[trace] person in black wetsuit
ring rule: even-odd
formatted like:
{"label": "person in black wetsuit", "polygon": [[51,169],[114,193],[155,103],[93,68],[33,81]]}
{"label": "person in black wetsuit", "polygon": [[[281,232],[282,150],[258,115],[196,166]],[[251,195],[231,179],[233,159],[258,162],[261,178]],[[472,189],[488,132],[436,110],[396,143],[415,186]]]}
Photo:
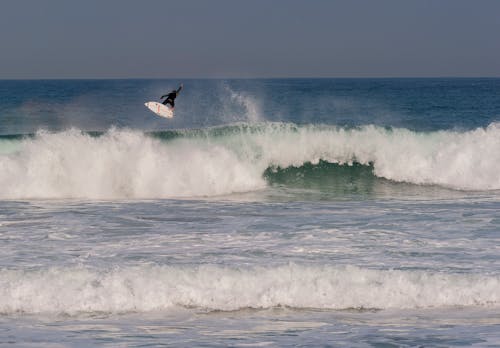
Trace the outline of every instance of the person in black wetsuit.
{"label": "person in black wetsuit", "polygon": [[173,90],[173,91],[165,95],[161,96],[160,100],[166,97],[166,99],[161,103],[165,105],[170,105],[173,110],[175,106],[175,99],[183,87],[183,84],[181,84],[177,90]]}

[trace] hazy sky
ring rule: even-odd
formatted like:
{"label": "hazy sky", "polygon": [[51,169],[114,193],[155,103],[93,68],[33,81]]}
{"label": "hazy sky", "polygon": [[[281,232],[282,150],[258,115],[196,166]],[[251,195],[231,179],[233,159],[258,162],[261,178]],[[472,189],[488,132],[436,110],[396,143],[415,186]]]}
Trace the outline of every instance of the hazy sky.
{"label": "hazy sky", "polygon": [[251,0],[0,0],[0,79],[21,78],[38,78],[239,77],[353,77],[500,76],[500,0],[494,0]]}

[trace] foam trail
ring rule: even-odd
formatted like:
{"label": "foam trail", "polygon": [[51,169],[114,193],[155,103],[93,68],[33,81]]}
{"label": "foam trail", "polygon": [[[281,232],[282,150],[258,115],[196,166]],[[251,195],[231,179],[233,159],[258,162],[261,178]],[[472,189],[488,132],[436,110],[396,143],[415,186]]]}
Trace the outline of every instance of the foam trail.
{"label": "foam trail", "polygon": [[97,270],[82,268],[53,268],[35,271],[17,270],[1,270],[0,275],[0,312],[5,314],[17,312],[34,313],[65,313],[74,314],[82,312],[136,312],[168,310],[178,306],[202,308],[212,310],[236,310],[246,308],[270,308],[280,306],[296,308],[342,309],[357,308],[395,309],[458,306],[480,306],[497,307],[500,303],[500,278],[496,276],[457,274],[442,274],[419,271],[371,270],[352,266],[342,267],[308,266],[290,264],[278,267],[232,268],[210,265],[196,267],[144,266],[120,268],[109,270]]}

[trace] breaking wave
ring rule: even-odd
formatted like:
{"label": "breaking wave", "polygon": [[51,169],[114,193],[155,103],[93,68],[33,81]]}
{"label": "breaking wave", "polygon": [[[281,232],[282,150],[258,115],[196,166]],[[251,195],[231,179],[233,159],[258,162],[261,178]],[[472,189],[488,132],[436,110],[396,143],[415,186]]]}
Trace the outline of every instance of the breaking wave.
{"label": "breaking wave", "polygon": [[342,309],[381,309],[422,308],[454,306],[498,306],[500,302],[500,278],[496,276],[461,274],[443,274],[420,271],[372,270],[351,266],[342,267],[308,266],[290,264],[276,267],[232,268],[212,265],[176,267],[170,266],[143,266],[98,270],[83,268],[53,268],[41,270],[0,270],[0,312],[6,314],[17,312],[32,313],[64,313],[73,314],[91,312],[139,312],[168,310],[175,307],[182,307],[229,311],[247,308],[270,308],[282,306],[294,308]]}
{"label": "breaking wave", "polygon": [[[393,181],[422,185],[434,185],[463,190],[500,190],[500,124],[495,124],[469,131],[416,132],[405,129],[364,126],[355,128],[277,123],[241,124],[197,130],[181,130],[149,133],[115,128],[101,134],[90,134],[74,129],[56,133],[40,132],[32,136],[20,137],[13,136],[0,138],[0,199],[33,198],[158,198],[211,196],[259,190],[275,182],[287,184],[294,177],[313,171],[321,172],[320,178],[334,177],[340,180],[345,175],[382,178]],[[301,168],[300,172],[293,172],[293,168]]]}

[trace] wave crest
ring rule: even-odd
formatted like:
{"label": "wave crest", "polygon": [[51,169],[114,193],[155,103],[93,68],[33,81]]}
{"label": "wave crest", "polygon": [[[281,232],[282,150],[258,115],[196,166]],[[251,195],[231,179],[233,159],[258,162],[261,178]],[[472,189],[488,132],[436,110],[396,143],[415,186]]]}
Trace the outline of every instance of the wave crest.
{"label": "wave crest", "polygon": [[136,312],[168,310],[176,306],[202,308],[212,310],[236,310],[246,308],[269,308],[281,306],[296,308],[340,309],[361,309],[420,308],[454,306],[498,306],[500,302],[500,278],[492,276],[457,274],[442,274],[419,271],[371,270],[352,266],[342,267],[288,265],[275,267],[233,268],[210,265],[194,267],[152,266],[141,266],[98,271],[84,268],[53,268],[36,271],[4,270],[0,272],[0,313],[22,312],[29,313],[49,312],[74,314],[84,312]]}
{"label": "wave crest", "polygon": [[112,129],[100,135],[90,135],[74,129],[58,133],[41,132],[33,137],[17,140],[0,140],[0,198],[157,198],[211,196],[258,190],[266,187],[269,169],[295,167],[324,162],[349,166],[357,163],[369,167],[375,176],[398,182],[435,185],[464,190],[500,190],[500,124],[465,132],[447,131],[420,133],[404,129],[389,129],[373,126],[367,126],[349,129],[330,126],[302,126],[278,123],[262,123],[255,125],[244,124],[209,129],[146,134],[136,131]]}

